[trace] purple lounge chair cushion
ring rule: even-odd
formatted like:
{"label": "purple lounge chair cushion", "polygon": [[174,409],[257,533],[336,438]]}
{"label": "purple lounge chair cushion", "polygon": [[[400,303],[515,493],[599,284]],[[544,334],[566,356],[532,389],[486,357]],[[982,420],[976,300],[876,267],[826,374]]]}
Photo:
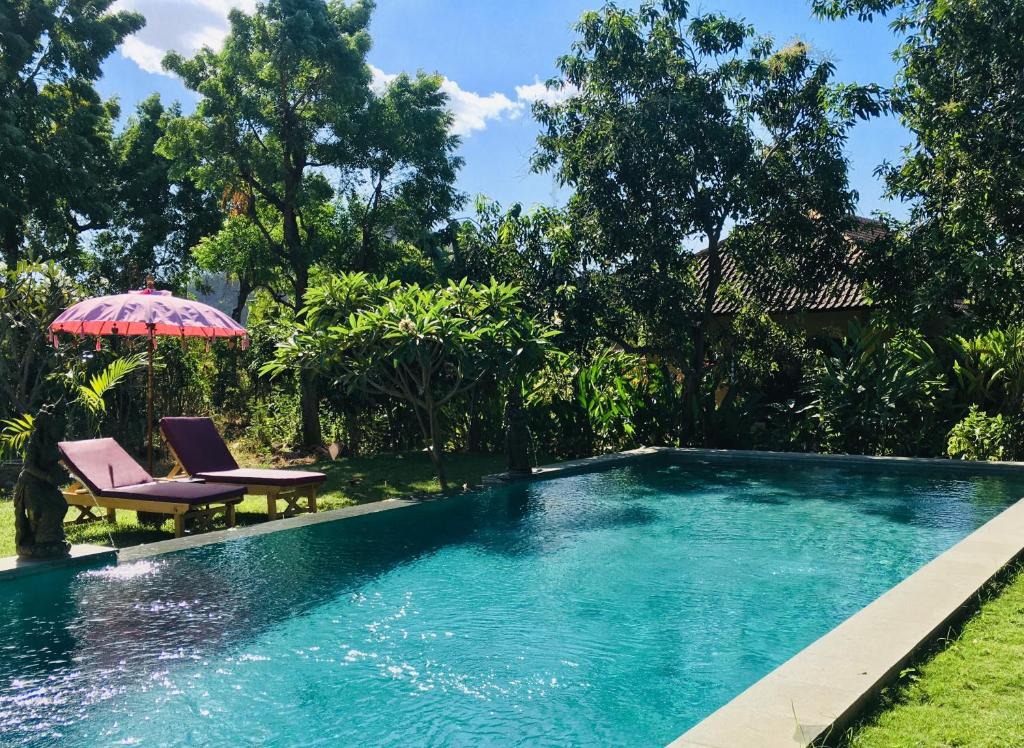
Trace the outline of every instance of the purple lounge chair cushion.
{"label": "purple lounge chair cushion", "polygon": [[103,491],[100,496],[111,498],[120,498],[195,505],[203,505],[213,503],[235,504],[241,502],[244,496],[244,488],[219,484],[176,481],[155,482],[138,485],[120,487]]}
{"label": "purple lounge chair cushion", "polygon": [[60,442],[58,445],[66,465],[94,494],[120,487],[153,482],[153,478],[113,439],[106,438],[69,442]]}
{"label": "purple lounge chair cushion", "polygon": [[239,503],[244,495],[244,489],[235,486],[186,482],[156,482],[115,440],[107,438],[69,442],[60,442],[58,446],[69,469],[95,494],[102,497],[136,499],[174,503],[201,504],[216,503]]}
{"label": "purple lounge chair cushion", "polygon": [[258,469],[239,468],[234,470],[194,473],[194,477],[206,480],[229,484],[260,485],[280,487],[289,487],[323,483],[326,479],[326,475],[318,472],[290,470]]}
{"label": "purple lounge chair cushion", "polygon": [[210,418],[169,417],[161,419],[160,428],[165,438],[186,471],[191,475],[213,471],[231,471],[239,467]]}

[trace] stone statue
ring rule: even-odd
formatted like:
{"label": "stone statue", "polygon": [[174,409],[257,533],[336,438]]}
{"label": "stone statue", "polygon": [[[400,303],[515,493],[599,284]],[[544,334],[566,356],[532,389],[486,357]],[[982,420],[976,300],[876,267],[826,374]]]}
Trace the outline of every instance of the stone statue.
{"label": "stone statue", "polygon": [[63,437],[65,422],[59,406],[44,406],[35,417],[33,432],[29,439],[23,468],[14,489],[15,538],[18,557],[25,559],[46,559],[67,557],[71,549],[64,532],[64,520],[68,507],[60,488],[62,479],[57,442]]}
{"label": "stone statue", "polygon": [[529,429],[527,415],[518,386],[513,385],[507,401],[506,414],[506,446],[508,462],[508,469],[510,473],[528,475],[532,473],[531,455],[532,447],[532,435]]}

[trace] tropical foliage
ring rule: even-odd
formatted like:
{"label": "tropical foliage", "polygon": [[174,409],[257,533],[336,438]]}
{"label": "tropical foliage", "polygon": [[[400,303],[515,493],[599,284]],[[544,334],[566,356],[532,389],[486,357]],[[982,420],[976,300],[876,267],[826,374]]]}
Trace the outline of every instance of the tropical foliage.
{"label": "tropical foliage", "polygon": [[[163,61],[198,98],[193,110],[149,96],[124,116],[95,90],[104,62],[144,20],[106,0],[25,0],[0,4],[0,419],[8,447],[18,449],[43,403],[69,403],[69,435],[111,434],[130,446],[141,444],[143,381],[134,374],[138,341],[51,343],[46,323],[80,297],[137,288],[149,272],[176,293],[213,292],[252,334],[248,350],[164,340],[156,348],[156,414],[215,413],[226,430],[263,454],[323,449],[333,456],[425,447],[443,482],[445,453],[509,450],[511,464],[651,444],[993,458],[1020,457],[1020,420],[1024,407],[1024,296],[1021,292],[1024,96],[1021,80],[1024,3],[1019,0],[808,0],[822,18],[892,19],[898,78],[860,86],[840,80],[828,58],[800,39],[779,46],[746,23],[677,0],[605,5],[583,15],[536,117],[541,129],[533,164],[565,188],[565,204],[528,207],[461,195],[455,186],[462,160],[442,77],[431,73],[380,77],[367,63],[373,2],[265,0],[248,13],[235,9],[223,47]],[[892,195],[907,200],[908,216],[871,224],[875,240],[853,247],[848,239],[858,198],[849,186],[846,140],[859,120],[889,112],[902,119],[912,139],[901,160],[878,171]],[[781,293],[817,295],[848,268],[856,256],[855,277],[875,305],[857,324],[816,322],[799,310],[779,315]],[[749,282],[740,288],[726,279],[725,266],[740,268]]]}
{"label": "tropical foliage", "polygon": [[[63,407],[70,406],[70,412],[65,412],[64,417],[85,422],[86,427],[71,426],[80,433],[91,431],[98,436],[100,420],[107,410],[106,395],[115,389],[131,374],[145,365],[145,359],[140,353],[113,360],[102,369],[91,375],[74,366],[66,371],[52,374],[48,377],[65,391],[59,405]],[[34,429],[35,421],[33,413],[26,413],[0,422],[0,456],[6,452],[23,453]]]}
{"label": "tropical foliage", "polygon": [[277,359],[263,369],[276,374],[291,366],[300,369],[310,367],[329,378],[333,386],[394,399],[410,405],[429,450],[442,488],[447,486],[443,463],[445,439],[441,422],[442,410],[480,385],[486,376],[519,369],[518,359],[538,360],[553,333],[542,329],[523,314],[515,287],[494,282],[482,286],[463,281],[430,288],[371,279],[364,274],[352,274],[329,281],[325,289],[311,289],[304,315],[309,324],[279,348]]}

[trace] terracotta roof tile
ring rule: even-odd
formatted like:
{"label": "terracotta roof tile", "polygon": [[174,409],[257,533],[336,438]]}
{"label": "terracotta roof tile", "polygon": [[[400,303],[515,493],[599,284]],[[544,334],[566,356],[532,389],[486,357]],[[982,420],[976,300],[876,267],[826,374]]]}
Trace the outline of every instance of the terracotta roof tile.
{"label": "terracotta roof tile", "polygon": [[[851,274],[844,272],[833,281],[812,292],[803,292],[795,288],[781,289],[774,302],[769,305],[771,312],[824,311],[865,308],[871,304],[863,294],[861,286]],[[886,230],[883,224],[869,219],[858,218],[856,227],[845,233],[851,244],[849,266],[855,265],[861,256],[863,245],[885,235]],[[750,294],[750,285],[738,269],[733,258],[726,251],[723,255],[723,284],[727,283],[738,288],[741,294]],[[731,299],[719,297],[713,306],[713,314],[733,314],[739,311],[741,304]],[[706,252],[698,254],[697,275],[703,286],[707,278]]]}

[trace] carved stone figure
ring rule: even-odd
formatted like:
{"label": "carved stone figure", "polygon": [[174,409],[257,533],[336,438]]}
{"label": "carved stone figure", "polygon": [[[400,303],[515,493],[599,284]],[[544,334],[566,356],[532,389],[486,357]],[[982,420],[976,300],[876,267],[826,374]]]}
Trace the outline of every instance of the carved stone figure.
{"label": "carved stone figure", "polygon": [[64,520],[68,507],[59,487],[62,479],[57,443],[63,436],[65,423],[59,407],[46,406],[36,415],[33,432],[28,443],[24,465],[14,489],[15,533],[16,546],[19,557],[27,559],[45,559],[66,557],[71,549],[64,532]]}

